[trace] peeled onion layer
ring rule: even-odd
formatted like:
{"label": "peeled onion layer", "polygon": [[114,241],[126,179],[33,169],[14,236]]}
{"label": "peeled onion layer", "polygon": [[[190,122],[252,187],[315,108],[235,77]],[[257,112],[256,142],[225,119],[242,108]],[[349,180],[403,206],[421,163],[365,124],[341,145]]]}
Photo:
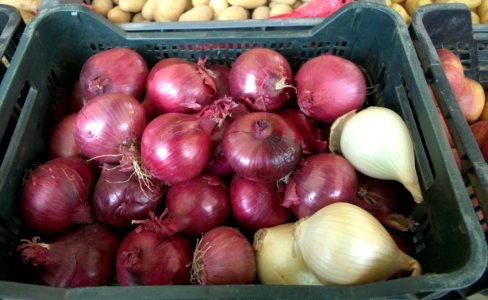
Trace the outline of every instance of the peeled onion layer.
{"label": "peeled onion layer", "polygon": [[323,285],[307,266],[303,260],[301,253],[295,249],[295,242],[293,233],[295,228],[295,223],[286,223],[272,227],[259,229],[255,234],[253,244],[256,254],[257,275],[262,284],[291,285]]}
{"label": "peeled onion layer", "polygon": [[363,209],[355,205],[347,203],[335,203],[321,209],[311,216],[297,222],[294,234],[297,246],[306,264],[321,282],[339,285],[351,285],[362,284],[385,280],[399,271],[410,271],[412,276],[417,276],[421,274],[421,268],[418,261],[401,251],[389,233],[376,218]]}

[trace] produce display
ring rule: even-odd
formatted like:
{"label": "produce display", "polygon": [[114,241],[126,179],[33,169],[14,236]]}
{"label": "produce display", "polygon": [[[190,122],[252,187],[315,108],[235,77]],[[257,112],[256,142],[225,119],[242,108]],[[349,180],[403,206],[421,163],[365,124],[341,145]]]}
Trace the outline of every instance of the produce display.
{"label": "produce display", "polygon": [[443,4],[454,3],[465,4],[470,10],[471,14],[471,18],[472,24],[488,24],[488,0],[385,0],[385,4],[387,5],[399,13],[407,24],[411,24],[411,17],[414,10],[418,7],[431,4]]}
{"label": "produce display", "polygon": [[[85,61],[71,95],[63,100],[65,109],[52,132],[49,150],[50,158],[26,174],[20,205],[22,216],[32,238],[21,241],[17,249],[24,263],[34,269],[41,283],[57,287],[99,286],[114,282],[120,286],[186,284],[212,285],[229,284],[355,285],[421,274],[421,268],[409,243],[401,237],[407,235],[413,222],[408,216],[410,207],[423,201],[414,161],[414,146],[404,120],[391,109],[367,104],[367,74],[354,62],[329,53],[312,58],[294,71],[285,57],[275,50],[259,48],[244,51],[232,64],[209,64],[204,57],[193,61],[177,58],[163,58],[150,67],[134,49],[112,48],[92,55]],[[73,246],[86,248],[85,255],[74,254]],[[316,80],[319,74],[327,80]]]}
{"label": "produce display", "polygon": [[197,21],[228,20],[242,20],[251,19],[258,20],[276,17],[326,17],[345,4],[353,0],[231,0],[92,0],[91,5],[95,11],[104,16],[114,23],[139,22]]}

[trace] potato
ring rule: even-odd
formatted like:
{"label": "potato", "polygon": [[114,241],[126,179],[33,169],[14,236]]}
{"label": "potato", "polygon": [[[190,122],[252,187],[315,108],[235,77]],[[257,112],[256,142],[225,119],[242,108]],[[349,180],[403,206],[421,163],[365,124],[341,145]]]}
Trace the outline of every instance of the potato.
{"label": "potato", "polygon": [[210,0],[209,5],[212,9],[215,20],[217,16],[225,9],[229,7],[227,0]]}
{"label": "potato", "polygon": [[473,26],[475,24],[480,24],[480,18],[476,13],[471,11],[471,18]]}
{"label": "potato", "polygon": [[114,4],[113,4],[112,0],[93,0],[92,3],[92,5],[95,11],[100,14],[106,17],[109,10],[112,9]]}
{"label": "potato", "polygon": [[131,22],[149,22],[149,20],[146,20],[142,15],[142,13],[137,13],[132,16],[132,18]]}
{"label": "potato", "polygon": [[116,5],[118,5],[119,1],[120,0],[112,0],[112,2],[114,3],[114,7]]}
{"label": "potato", "polygon": [[293,12],[293,8],[289,5],[280,3],[273,6],[270,10],[270,17]]}
{"label": "potato", "polygon": [[249,11],[242,7],[240,6],[234,5],[225,9],[218,15],[216,19],[219,20],[242,20],[249,19]]}
{"label": "potato", "polygon": [[180,16],[179,21],[209,21],[213,19],[213,10],[207,5],[198,5],[187,11]]}
{"label": "potato", "polygon": [[208,5],[210,1],[211,0],[192,0],[191,3],[193,7],[200,5]]}
{"label": "potato", "polygon": [[488,23],[488,0],[483,0],[479,7],[477,9],[477,13],[480,18],[480,22],[481,24],[485,24]]}
{"label": "potato", "polygon": [[413,11],[418,7],[429,4],[431,4],[434,2],[431,0],[406,0],[405,6],[406,10],[409,15],[412,15]]}
{"label": "potato", "polygon": [[248,9],[253,9],[259,6],[265,5],[267,1],[268,0],[227,0],[228,3],[232,6],[239,6]]}
{"label": "potato", "polygon": [[123,11],[119,6],[116,6],[109,10],[107,14],[107,18],[114,23],[123,23],[130,22],[131,18],[131,14],[128,12]]}
{"label": "potato", "polygon": [[177,21],[184,11],[186,6],[187,2],[186,0],[158,0],[154,12],[154,21]]}
{"label": "potato", "polygon": [[259,6],[253,10],[251,17],[253,19],[267,19],[270,15],[270,8],[267,6]]}
{"label": "potato", "polygon": [[271,0],[271,2],[286,4],[291,5],[289,6],[293,6],[297,1],[298,0]]}
{"label": "potato", "polygon": [[435,0],[435,3],[460,3],[464,4],[470,8],[475,8],[481,5],[481,0]]}
{"label": "potato", "polygon": [[184,11],[187,11],[191,9],[192,8],[193,8],[192,0],[186,0],[186,5]]}
{"label": "potato", "polygon": [[407,25],[411,23],[411,17],[407,12],[404,7],[399,4],[395,3],[392,3],[391,8],[398,12],[401,16]]}
{"label": "potato", "polygon": [[158,0],[147,0],[146,3],[142,9],[141,13],[144,19],[151,21],[154,20],[154,10],[156,9],[156,5]]}
{"label": "potato", "polygon": [[296,1],[294,5],[291,7],[294,9],[296,9],[302,5],[302,2],[300,1]]}
{"label": "potato", "polygon": [[127,12],[137,13],[142,11],[142,9],[147,0],[119,0],[119,7],[123,10]]}

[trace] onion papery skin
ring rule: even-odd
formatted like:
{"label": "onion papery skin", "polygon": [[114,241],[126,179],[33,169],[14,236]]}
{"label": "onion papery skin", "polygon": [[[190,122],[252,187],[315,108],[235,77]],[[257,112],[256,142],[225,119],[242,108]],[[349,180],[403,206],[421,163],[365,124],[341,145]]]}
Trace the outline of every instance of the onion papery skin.
{"label": "onion papery skin", "polygon": [[235,175],[230,185],[230,195],[232,210],[235,217],[240,226],[249,230],[255,231],[261,228],[270,227],[281,224],[286,222],[291,215],[290,211],[282,206],[282,194],[279,190],[277,182],[258,182]]}
{"label": "onion papery skin", "polygon": [[332,203],[339,202],[345,202],[354,203],[358,186],[358,180],[356,172],[352,165],[345,159],[341,156],[329,153],[320,153],[303,160],[300,165],[291,176],[286,188],[283,206],[290,208],[297,218],[303,218],[311,215],[320,209]]}
{"label": "onion papery skin", "polygon": [[319,124],[318,124],[309,118],[304,114],[298,110],[294,109],[286,109],[278,112],[278,114],[286,120],[290,126],[294,126],[299,134],[301,138],[302,151],[303,156],[308,156],[322,152],[325,152],[327,149],[327,142],[324,138],[324,133]]}
{"label": "onion papery skin", "polygon": [[52,131],[49,142],[49,152],[51,158],[63,157],[78,156],[83,156],[83,155],[76,142],[74,138],[74,129],[75,131],[77,113],[72,113],[61,120]]}
{"label": "onion papery skin", "polygon": [[92,205],[97,221],[119,228],[126,228],[130,227],[133,220],[141,220],[149,218],[149,213],[157,210],[162,204],[163,187],[162,183],[155,181],[150,181],[144,184],[140,182],[138,178],[129,172],[124,172],[115,165],[104,164],[99,178],[95,186],[92,199]]}
{"label": "onion papery skin", "polygon": [[162,181],[166,184],[170,184],[188,180],[201,173],[207,163],[210,150],[210,136],[215,124],[215,122],[209,126],[203,124],[199,121],[204,121],[196,115],[190,115],[178,113],[167,113],[159,116],[150,122],[143,133],[141,141],[141,153],[142,165],[151,177]]}
{"label": "onion papery skin", "polygon": [[29,173],[21,194],[20,207],[23,221],[31,228],[37,231],[45,233],[59,233],[67,229],[76,224],[89,224],[94,222],[94,218],[90,202],[91,190],[94,183],[94,177],[91,169],[83,160],[74,157],[64,158],[60,157],[51,160],[36,167],[33,171]]}
{"label": "onion papery skin", "polygon": [[301,66],[295,77],[298,103],[300,110],[306,115],[317,121],[330,124],[334,122],[337,118],[352,110],[361,108],[365,101],[366,97],[366,80],[360,68],[352,62],[344,58],[330,54],[326,54],[310,59]]}
{"label": "onion papery skin", "polygon": [[39,239],[35,237],[32,242],[27,242],[18,247],[23,263],[27,265],[32,265],[39,273],[40,279],[45,283],[54,287],[67,288],[71,288],[108,285],[111,281],[114,274],[113,270],[115,258],[119,244],[118,235],[107,226],[99,223],[94,224],[77,226],[54,237],[47,243],[38,243]]}
{"label": "onion papery skin", "polygon": [[128,163],[130,168],[133,160],[139,155],[139,144],[140,138],[147,124],[145,113],[141,104],[133,97],[120,93],[106,93],[91,99],[80,111],[77,116],[76,124],[74,134],[75,140],[78,146],[84,155],[100,162],[107,163]]}
{"label": "onion papery skin", "polygon": [[199,175],[187,181],[176,183],[169,187],[166,194],[166,201],[167,217],[162,223],[167,234],[181,233],[186,236],[195,237],[200,237],[213,228],[224,225],[227,221],[230,214],[231,208],[226,185],[216,176],[208,174],[199,174]]}
{"label": "onion papery skin", "polygon": [[231,96],[229,81],[230,68],[224,65],[214,64],[207,67],[210,74],[214,80],[216,88],[216,92],[212,99],[216,100],[227,96]]}
{"label": "onion papery skin", "polygon": [[200,111],[206,106],[212,103],[212,98],[216,92],[215,82],[204,67],[205,61],[201,60],[197,64],[191,63],[168,63],[159,68],[156,64],[151,70],[147,79],[146,94],[147,99],[156,110],[160,113],[176,112],[179,113],[195,113]]}
{"label": "onion papery skin", "polygon": [[253,248],[244,235],[234,228],[226,226],[221,226],[211,230],[204,235],[198,244],[194,252],[194,256],[192,266],[192,281],[201,285],[245,284],[249,284],[253,283],[256,277],[256,266]]}
{"label": "onion papery skin", "polygon": [[294,233],[296,245],[307,265],[321,282],[334,285],[354,285],[370,283],[385,280],[399,271],[409,271],[413,277],[421,275],[421,268],[418,261],[401,251],[389,233],[377,219],[363,209],[353,204],[342,202],[328,205],[307,218],[297,221]]}
{"label": "onion papery skin", "polygon": [[192,259],[192,249],[189,243],[184,238],[177,234],[169,237],[163,237],[156,232],[138,227],[130,232],[123,240],[118,250],[116,260],[116,275],[119,285],[123,286],[146,285],[165,285],[190,284],[190,266]]}
{"label": "onion papery skin", "polygon": [[105,93],[118,92],[129,95],[137,99],[141,99],[145,90],[145,86],[149,71],[148,67],[143,57],[134,50],[123,48],[113,48],[95,54],[89,57],[82,67],[79,78],[79,83],[83,97],[88,101],[97,96]]}
{"label": "onion papery skin", "polygon": [[240,175],[249,179],[261,181],[274,181],[283,177],[293,170],[298,163],[302,152],[299,135],[295,128],[289,126],[285,120],[277,114],[264,112],[254,112],[245,115],[235,120],[229,127],[224,135],[223,142],[224,154],[232,168]]}
{"label": "onion papery skin", "polygon": [[253,48],[241,54],[232,65],[229,75],[229,86],[232,97],[244,103],[254,110],[266,112],[275,111],[279,109],[295,94],[292,86],[293,78],[293,74],[289,63],[283,55],[271,49],[259,48]]}

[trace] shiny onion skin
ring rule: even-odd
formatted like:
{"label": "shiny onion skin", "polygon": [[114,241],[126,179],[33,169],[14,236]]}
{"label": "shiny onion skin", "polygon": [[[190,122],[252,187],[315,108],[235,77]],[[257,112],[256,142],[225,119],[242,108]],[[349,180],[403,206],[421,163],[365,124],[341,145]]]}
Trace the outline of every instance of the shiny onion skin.
{"label": "shiny onion skin", "polygon": [[192,282],[201,285],[245,284],[252,284],[256,277],[256,264],[254,250],[252,246],[243,234],[231,227],[226,226],[222,226],[213,229],[206,233],[199,242],[195,250],[192,265]]}
{"label": "shiny onion skin", "polygon": [[225,224],[228,219],[231,210],[227,187],[218,176],[207,174],[200,174],[189,180],[171,185],[166,192],[166,210],[167,216],[161,223],[165,235],[170,235],[180,233],[192,237],[199,237],[203,234],[214,228]]}
{"label": "shiny onion skin", "polygon": [[241,54],[232,65],[229,75],[229,84],[231,95],[251,108],[256,111],[275,111],[282,107],[290,98],[295,93],[291,85],[293,81],[293,74],[289,63],[284,56],[272,49],[260,48],[253,48]]}
{"label": "shiny onion skin", "polygon": [[282,206],[282,193],[277,186],[277,182],[259,182],[243,178],[238,175],[235,175],[230,185],[230,195],[232,210],[235,217],[239,225],[249,230],[255,231],[261,228],[272,227],[286,222],[292,213],[286,208]]}
{"label": "shiny onion skin", "polygon": [[298,104],[302,112],[306,115],[317,121],[332,124],[337,118],[350,111],[362,107],[366,97],[366,80],[360,68],[352,62],[344,58],[330,54],[325,54],[309,60],[302,65],[295,76]]}
{"label": "shiny onion skin", "polygon": [[131,170],[132,164],[139,152],[139,143],[141,135],[147,124],[145,113],[141,104],[133,97],[120,93],[106,93],[92,99],[78,112],[74,134],[75,140],[78,146],[84,155],[100,162],[107,163],[121,163],[128,167],[127,171]]}
{"label": "shiny onion skin", "polygon": [[323,131],[316,122],[310,119],[304,114],[298,110],[294,109],[286,109],[278,112],[278,114],[286,120],[290,126],[294,126],[298,132],[301,138],[302,151],[304,156],[308,156],[322,152],[325,152],[327,148],[327,140],[324,139],[324,135]]}
{"label": "shiny onion skin", "polygon": [[81,159],[72,157],[68,158],[61,158],[56,158],[36,167],[28,176],[23,188],[20,201],[20,207],[23,221],[31,228],[37,231],[45,233],[58,233],[67,229],[76,224],[89,224],[94,222],[94,218],[90,202],[91,191],[94,181],[94,177],[91,168]]}
{"label": "shiny onion skin", "polygon": [[190,63],[184,63],[175,61],[158,66],[157,64],[151,70],[147,79],[146,92],[146,97],[152,107],[154,107],[160,114],[169,112],[186,113],[195,113],[200,111],[207,105],[212,104],[212,98],[216,92],[215,82],[206,69],[204,60],[199,60],[198,64]]}
{"label": "shiny onion skin", "polygon": [[[123,286],[146,285],[165,285],[190,284],[190,266],[192,259],[192,249],[189,243],[184,238],[177,234],[169,237],[162,237],[157,231],[153,231],[151,226],[141,225],[129,233],[123,240],[118,250],[116,260],[116,275],[119,285]],[[154,220],[146,222],[153,222]]]}
{"label": "shiny onion skin", "polygon": [[145,86],[149,71],[148,67],[143,57],[134,50],[123,48],[115,48],[99,52],[89,57],[82,67],[79,78],[79,82],[82,94],[87,101],[100,94],[112,92],[118,92],[126,94],[138,99],[142,97],[145,90]]}
{"label": "shiny onion skin", "polygon": [[99,178],[95,186],[92,198],[92,205],[97,221],[119,228],[127,228],[131,226],[132,220],[141,220],[149,218],[149,212],[155,211],[162,204],[163,185],[156,181],[146,182],[150,185],[142,184],[132,173],[121,171],[116,165],[104,164]]}
{"label": "shiny onion skin", "polygon": [[110,283],[114,274],[113,270],[115,258],[119,243],[118,236],[108,226],[97,223],[89,225],[81,225],[64,232],[56,236],[48,243],[39,243],[38,236],[31,241],[25,241],[17,249],[24,264],[33,266],[39,273],[41,280],[50,286],[64,288],[70,288],[96,286],[102,286]]}
{"label": "shiny onion skin", "polygon": [[274,181],[283,177],[292,171],[298,163],[302,152],[299,135],[295,128],[291,127],[284,119],[275,113],[261,112],[254,112],[245,115],[237,119],[232,123],[224,134],[223,143],[224,153],[227,160],[234,170],[240,175],[249,179],[261,181]]}
{"label": "shiny onion skin", "polygon": [[210,149],[210,136],[216,124],[212,117],[212,111],[206,110],[199,114],[191,115],[179,113],[166,113],[159,116],[152,120],[147,126],[143,133],[141,141],[141,150],[142,166],[151,177],[162,181],[166,184],[176,183],[190,179],[202,172],[206,165],[208,160]]}
{"label": "shiny onion skin", "polygon": [[51,158],[63,157],[78,156],[84,156],[75,141],[74,136],[74,129],[75,129],[77,113],[72,113],[61,120],[52,131],[49,142],[49,152]]}
{"label": "shiny onion skin", "polygon": [[320,209],[330,204],[337,202],[345,202],[354,203],[358,186],[358,178],[355,170],[349,162],[341,156],[329,153],[322,153],[303,159],[300,165],[291,176],[287,185],[283,205],[291,209],[298,219],[310,216]]}

